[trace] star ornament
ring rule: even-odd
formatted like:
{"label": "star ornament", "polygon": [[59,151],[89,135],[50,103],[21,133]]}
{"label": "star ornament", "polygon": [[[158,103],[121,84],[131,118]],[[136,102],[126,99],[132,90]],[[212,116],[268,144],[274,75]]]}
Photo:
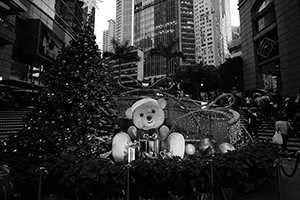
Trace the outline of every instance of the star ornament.
{"label": "star ornament", "polygon": [[83,8],[87,8],[86,7],[88,8],[88,13],[90,13],[92,9],[92,8],[96,8],[98,9],[97,5],[98,3],[102,3],[104,1],[100,0],[82,0],[83,4],[84,2]]}

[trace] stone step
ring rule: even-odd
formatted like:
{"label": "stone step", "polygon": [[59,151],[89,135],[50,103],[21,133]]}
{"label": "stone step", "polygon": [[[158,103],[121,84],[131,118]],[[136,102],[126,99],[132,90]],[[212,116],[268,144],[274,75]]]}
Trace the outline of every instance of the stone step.
{"label": "stone step", "polygon": [[10,137],[16,134],[23,129],[24,125],[24,117],[33,109],[26,109],[24,110],[0,110],[0,141]]}

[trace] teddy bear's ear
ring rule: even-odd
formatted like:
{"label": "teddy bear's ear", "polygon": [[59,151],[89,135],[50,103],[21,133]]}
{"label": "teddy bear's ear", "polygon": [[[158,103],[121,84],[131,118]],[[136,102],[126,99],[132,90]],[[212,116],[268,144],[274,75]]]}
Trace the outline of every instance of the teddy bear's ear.
{"label": "teddy bear's ear", "polygon": [[131,107],[127,109],[125,113],[125,114],[128,119],[132,119],[132,111]]}
{"label": "teddy bear's ear", "polygon": [[166,106],[166,100],[162,98],[161,98],[157,100],[158,103],[161,108],[164,109]]}

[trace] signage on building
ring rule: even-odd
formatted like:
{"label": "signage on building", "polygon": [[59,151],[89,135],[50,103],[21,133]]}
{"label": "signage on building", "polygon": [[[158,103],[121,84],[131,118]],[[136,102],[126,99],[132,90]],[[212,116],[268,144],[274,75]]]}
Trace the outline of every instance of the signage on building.
{"label": "signage on building", "polygon": [[39,53],[43,55],[48,56],[53,59],[57,59],[56,58],[58,55],[59,49],[60,49],[62,45],[59,41],[55,39],[51,33],[44,28],[42,28],[41,33],[41,38],[42,38],[40,46]]}
{"label": "signage on building", "polygon": [[41,21],[42,20],[36,19],[26,19],[26,20],[21,29],[22,30],[21,37],[22,38],[20,46],[21,50],[21,54],[27,57],[33,57],[33,58],[37,56],[49,62],[53,62],[56,58],[58,54],[59,50],[63,46],[63,42],[59,39],[51,29],[47,27],[48,26]]}

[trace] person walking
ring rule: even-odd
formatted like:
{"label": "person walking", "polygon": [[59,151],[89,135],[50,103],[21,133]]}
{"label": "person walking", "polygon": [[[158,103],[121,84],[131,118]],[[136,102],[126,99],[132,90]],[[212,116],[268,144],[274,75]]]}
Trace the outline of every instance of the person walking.
{"label": "person walking", "polygon": [[256,140],[258,140],[258,123],[257,118],[252,112],[247,109],[245,109],[244,112],[245,127],[246,129],[253,138],[255,137]]}
{"label": "person walking", "polygon": [[273,124],[271,120],[271,116],[270,118],[272,106],[270,102],[270,99],[265,96],[266,97],[262,99],[261,105],[261,109],[260,109],[262,114],[263,114],[264,117],[267,122],[269,130],[270,128],[271,130],[271,125]]}
{"label": "person walking", "polygon": [[280,155],[287,157],[288,156],[287,151],[287,144],[289,139],[288,130],[289,126],[291,129],[291,126],[289,122],[287,121],[286,117],[282,114],[280,114],[276,122],[275,123],[275,130],[280,132],[279,133],[282,135],[283,144],[281,146],[282,150],[280,151]]}
{"label": "person walking", "polygon": [[296,135],[298,138],[299,141],[300,139],[300,108],[297,108],[296,112],[293,118],[292,125],[292,126],[294,129],[294,131]]}
{"label": "person walking", "polygon": [[300,109],[300,90],[298,93],[297,91],[296,97],[294,102],[298,109],[299,107]]}

